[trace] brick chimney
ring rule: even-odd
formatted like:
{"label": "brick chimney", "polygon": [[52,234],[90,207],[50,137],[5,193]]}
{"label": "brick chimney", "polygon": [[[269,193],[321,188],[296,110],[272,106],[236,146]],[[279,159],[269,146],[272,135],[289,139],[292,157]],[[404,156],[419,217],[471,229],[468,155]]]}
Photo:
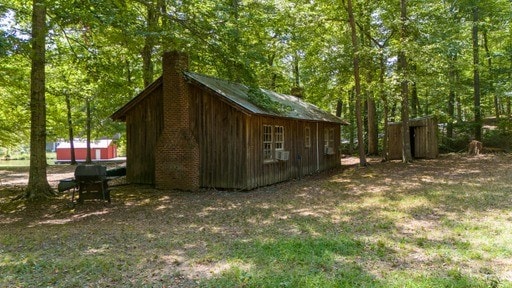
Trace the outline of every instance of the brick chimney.
{"label": "brick chimney", "polygon": [[157,142],[155,154],[155,187],[161,189],[197,190],[199,187],[199,146],[191,130],[191,123],[190,114],[191,108],[189,87],[182,73],[188,69],[188,55],[184,53],[174,51],[164,53],[162,62],[163,74],[163,127],[161,135]]}

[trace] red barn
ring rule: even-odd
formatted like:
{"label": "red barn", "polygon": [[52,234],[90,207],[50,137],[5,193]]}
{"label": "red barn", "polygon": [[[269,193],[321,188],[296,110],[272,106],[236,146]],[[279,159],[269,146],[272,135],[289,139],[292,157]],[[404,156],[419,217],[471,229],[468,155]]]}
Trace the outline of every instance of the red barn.
{"label": "red barn", "polygon": [[[91,141],[90,145],[91,149],[91,159],[96,161],[101,160],[107,160],[112,159],[117,157],[117,147],[112,140],[108,139],[103,140]],[[69,142],[62,142],[57,146],[56,151],[57,162],[64,162],[71,161],[71,146]],[[86,141],[74,141],[73,143],[74,145],[75,157],[77,161],[85,161],[87,153],[87,146]]]}

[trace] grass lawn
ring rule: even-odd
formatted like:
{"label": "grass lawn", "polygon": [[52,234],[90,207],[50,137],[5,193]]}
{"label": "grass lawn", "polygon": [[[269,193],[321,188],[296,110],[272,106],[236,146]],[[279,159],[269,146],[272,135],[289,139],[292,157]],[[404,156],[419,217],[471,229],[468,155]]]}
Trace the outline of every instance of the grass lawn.
{"label": "grass lawn", "polygon": [[[66,207],[71,195],[66,194],[38,205],[13,200],[22,188],[4,183],[0,189],[0,287],[512,287],[512,155],[482,155],[474,158],[461,155],[444,155],[435,160],[420,160],[410,164],[373,162],[368,168],[346,167],[293,181],[246,192],[229,192],[210,190],[193,193],[155,190],[145,186],[117,186],[112,192],[113,204],[89,201],[72,209]],[[12,169],[0,168],[0,181],[14,174],[25,177],[20,168]]]}

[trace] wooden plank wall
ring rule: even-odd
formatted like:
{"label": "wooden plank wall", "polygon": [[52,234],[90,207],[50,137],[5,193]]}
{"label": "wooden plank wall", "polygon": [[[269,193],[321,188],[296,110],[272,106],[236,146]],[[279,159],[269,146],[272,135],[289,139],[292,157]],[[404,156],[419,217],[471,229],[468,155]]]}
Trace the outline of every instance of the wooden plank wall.
{"label": "wooden plank wall", "polygon": [[[191,104],[190,117],[193,134],[200,146],[200,186],[232,189],[250,189],[288,180],[334,167],[340,166],[339,153],[340,125],[333,123],[306,121],[275,117],[265,117],[247,114],[227,103],[208,89],[191,84]],[[162,131],[163,119],[162,87],[160,86],[126,114],[127,132],[127,180],[132,183],[155,184],[155,163],[158,159],[155,154],[156,143]],[[270,163],[263,162],[263,125],[284,126],[284,149],[291,152],[289,161],[274,161]],[[334,155],[324,155],[324,128],[335,128]],[[305,148],[305,126],[310,127],[311,147]],[[317,155],[317,140],[318,142],[318,158]]]}
{"label": "wooden plank wall", "polygon": [[138,105],[133,108],[126,116],[127,129],[127,180],[132,183],[149,184],[154,184],[155,172],[155,148],[157,140],[162,130],[162,117],[163,113],[162,109],[163,105],[162,100],[162,86],[156,89]]}
{"label": "wooden plank wall", "polygon": [[400,123],[396,124],[394,123],[388,125],[388,158],[389,160],[393,160],[402,159],[402,140],[401,125]]}
{"label": "wooden plank wall", "polygon": [[[423,158],[432,159],[437,157],[439,153],[437,137],[437,121],[432,116],[427,118],[413,119],[410,121],[409,125],[414,136],[414,144],[410,143],[414,146],[413,157],[416,158]],[[395,160],[402,159],[402,142],[401,123],[390,123],[388,127],[389,142],[388,143],[388,156],[390,160]]]}
{"label": "wooden plank wall", "polygon": [[[323,150],[323,128],[330,127],[335,129],[335,139],[340,139],[340,124],[320,122],[318,125],[319,133],[320,170],[317,166],[316,147],[317,136],[316,129],[317,123],[277,117],[264,117],[245,113],[227,103],[208,89],[195,85],[191,87],[193,109],[191,110],[192,128],[200,146],[201,176],[201,186],[230,189],[251,189],[284,181],[304,175],[339,166],[339,141],[335,141],[335,155],[324,155]],[[269,163],[263,161],[263,125],[284,126],[284,150],[290,151],[290,157],[288,161],[273,161]],[[307,124],[311,130],[311,148],[304,148],[304,131]],[[302,157],[298,161],[298,155]]]}
{"label": "wooden plank wall", "polygon": [[[305,121],[282,118],[264,117],[253,117],[248,120],[248,144],[251,148],[247,156],[249,168],[247,178],[248,180],[247,185],[248,189],[272,184],[296,178],[319,171],[339,166],[339,146],[340,128],[339,124],[320,122],[318,124],[318,134],[316,133],[317,129],[317,123]],[[289,151],[290,156],[288,161],[263,161],[263,125],[275,125],[284,127],[284,150]],[[334,128],[335,134],[335,155],[324,155],[324,128]],[[305,127],[310,126],[311,136],[311,147],[305,148]],[[317,140],[319,145],[318,158],[317,155]]]}
{"label": "wooden plank wall", "polygon": [[203,187],[209,187],[233,189],[242,189],[245,185],[246,150],[245,135],[245,114],[236,109],[224,102],[219,100],[219,96],[212,93],[208,90],[195,86],[191,86],[191,120],[191,126],[194,136],[198,140],[200,152],[200,185]]}

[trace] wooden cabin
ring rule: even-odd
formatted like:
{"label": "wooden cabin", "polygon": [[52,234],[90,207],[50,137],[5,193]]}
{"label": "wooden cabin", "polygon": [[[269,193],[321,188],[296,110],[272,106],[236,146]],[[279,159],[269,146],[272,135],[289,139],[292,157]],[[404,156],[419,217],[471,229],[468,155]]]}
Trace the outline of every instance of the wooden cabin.
{"label": "wooden cabin", "polygon": [[299,98],[258,88],[257,93],[286,108],[282,111],[268,111],[250,99],[251,89],[244,85],[199,74],[188,71],[188,56],[175,51],[163,55],[163,75],[111,116],[114,120],[126,122],[127,140],[127,177],[129,182],[151,184],[162,189],[196,190],[201,187],[212,187],[224,189],[250,189],[283,181],[335,167],[340,165],[339,149],[342,120]]}
{"label": "wooden cabin", "polygon": [[[437,120],[433,117],[425,117],[421,118],[409,119],[409,127],[412,158],[417,158],[432,159],[437,158],[439,154],[438,143],[438,125]],[[388,124],[388,160],[395,160],[402,159],[402,122],[392,122]]]}
{"label": "wooden cabin", "polygon": [[[110,139],[103,139],[101,140],[91,141],[90,145],[91,151],[91,160],[96,161],[113,159],[117,157],[117,147],[115,143]],[[56,150],[56,158],[58,163],[63,163],[71,161],[71,147],[70,142],[62,142],[57,145]],[[74,140],[73,145],[75,156],[76,161],[85,161],[87,156],[87,145],[86,141]]]}

